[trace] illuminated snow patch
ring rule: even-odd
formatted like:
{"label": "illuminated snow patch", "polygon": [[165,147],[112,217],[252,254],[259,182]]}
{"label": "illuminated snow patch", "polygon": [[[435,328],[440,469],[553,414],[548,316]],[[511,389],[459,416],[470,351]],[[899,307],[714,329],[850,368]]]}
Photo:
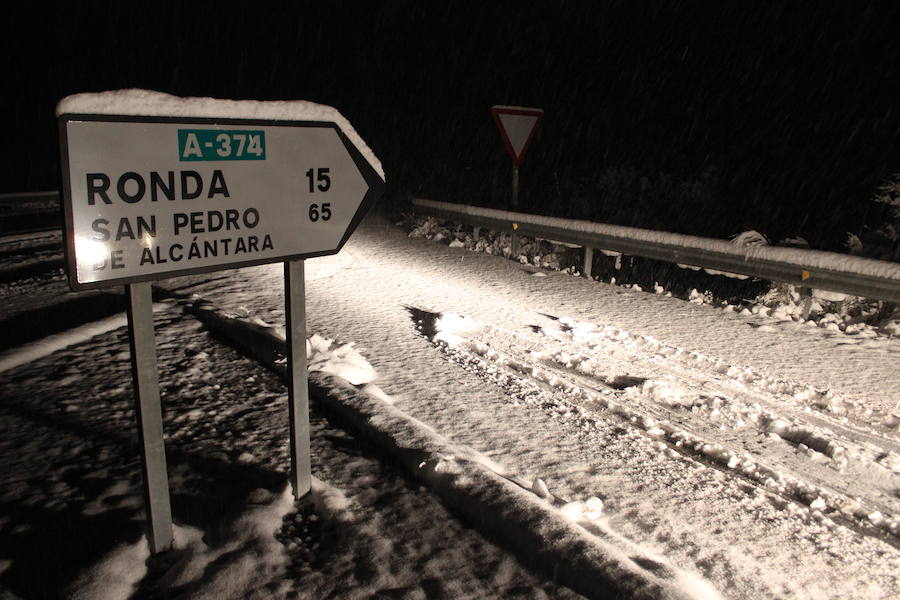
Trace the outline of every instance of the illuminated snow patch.
{"label": "illuminated snow patch", "polygon": [[435,334],[432,340],[442,342],[453,348],[460,346],[470,335],[479,331],[481,324],[474,320],[455,313],[449,312],[443,314],[434,322]]}
{"label": "illuminated snow patch", "polygon": [[376,372],[369,362],[354,348],[354,342],[339,345],[331,340],[315,334],[307,339],[307,354],[309,371],[318,371],[341,377],[354,385],[361,385],[373,382],[377,376]]}

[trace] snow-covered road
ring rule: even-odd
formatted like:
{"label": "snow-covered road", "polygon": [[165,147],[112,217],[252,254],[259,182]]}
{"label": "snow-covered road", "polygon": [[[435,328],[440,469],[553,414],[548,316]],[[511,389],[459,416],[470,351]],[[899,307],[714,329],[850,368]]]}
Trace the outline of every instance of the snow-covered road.
{"label": "snow-covered road", "polygon": [[[900,591],[900,457],[900,438],[892,415],[900,396],[900,340],[858,337],[777,320],[746,317],[666,297],[618,288],[556,272],[541,272],[506,260],[406,237],[403,231],[374,214],[365,221],[339,255],[307,261],[308,331],[353,344],[377,369],[380,386],[400,408],[452,440],[486,454],[524,482],[540,478],[554,495],[570,499],[603,498],[605,525],[684,568],[703,575],[728,597],[890,598]],[[195,293],[236,314],[282,325],[282,269],[280,264],[166,281],[165,287]]]}
{"label": "snow-covered road", "polygon": [[0,364],[0,597],[7,598],[255,598],[580,598],[578,594],[529,572],[511,555],[453,517],[427,488],[418,486],[371,448],[333,424],[314,407],[311,412],[312,467],[316,477],[312,503],[295,504],[285,481],[289,458],[286,392],[281,379],[231,348],[210,339],[201,322],[183,314],[175,302],[156,305],[156,333],[166,429],[169,478],[175,524],[176,550],[151,558],[143,536],[142,488],[130,387],[128,337],[121,316],[75,329],[32,346],[33,352],[16,352]]}

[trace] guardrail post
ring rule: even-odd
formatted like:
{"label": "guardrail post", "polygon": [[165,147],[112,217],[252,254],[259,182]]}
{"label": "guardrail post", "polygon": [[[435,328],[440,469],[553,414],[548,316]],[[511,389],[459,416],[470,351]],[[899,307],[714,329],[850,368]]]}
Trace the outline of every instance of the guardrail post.
{"label": "guardrail post", "polygon": [[593,250],[592,247],[584,246],[584,262],[583,273],[586,278],[591,279],[592,277]]}
{"label": "guardrail post", "polygon": [[479,240],[480,228],[481,227],[475,226],[473,229],[473,238],[476,243]]}
{"label": "guardrail post", "polygon": [[801,299],[801,317],[803,321],[808,320],[811,311],[813,296],[811,288],[805,287],[800,287],[799,292]]}

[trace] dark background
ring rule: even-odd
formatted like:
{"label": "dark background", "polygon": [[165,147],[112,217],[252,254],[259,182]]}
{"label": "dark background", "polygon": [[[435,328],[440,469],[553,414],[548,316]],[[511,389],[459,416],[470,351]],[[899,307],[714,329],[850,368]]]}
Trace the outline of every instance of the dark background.
{"label": "dark background", "polygon": [[0,167],[0,193],[57,189],[58,150],[54,112],[56,101],[70,93],[137,87],[179,95],[261,100],[302,99],[334,105],[347,117],[384,163],[389,192],[381,204],[397,208],[408,193],[448,201],[508,208],[512,167],[488,110],[496,103],[544,108],[545,121],[521,168],[520,210],[718,237],[756,228],[774,240],[802,234],[814,247],[840,249],[848,232],[864,235],[888,219],[885,206],[870,201],[876,189],[900,170],[900,2],[692,2],[672,0],[617,2],[457,2],[394,0],[377,2],[266,3],[186,2],[91,2],[12,9],[1,27],[4,80],[2,103],[6,144]]}

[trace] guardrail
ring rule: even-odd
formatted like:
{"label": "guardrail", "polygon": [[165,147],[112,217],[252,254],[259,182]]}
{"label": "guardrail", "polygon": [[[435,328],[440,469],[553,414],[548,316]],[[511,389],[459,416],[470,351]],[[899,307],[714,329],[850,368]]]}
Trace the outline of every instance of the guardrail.
{"label": "guardrail", "polygon": [[42,192],[0,194],[0,232],[14,232],[33,229],[61,228],[60,196],[59,192],[54,191]]}
{"label": "guardrail", "polygon": [[48,192],[12,193],[0,194],[0,214],[4,215],[9,214],[30,214],[38,212],[51,212],[59,209],[60,195],[58,191],[46,191]]}
{"label": "guardrail", "polygon": [[738,246],[727,241],[576,220],[517,213],[415,198],[410,198],[413,210],[418,213],[472,225],[477,229],[484,228],[512,234],[515,252],[518,234],[580,246],[585,249],[584,274],[590,276],[594,248],[727,273],[734,273],[773,281],[869,298],[900,302],[900,264],[829,252],[769,246]]}

